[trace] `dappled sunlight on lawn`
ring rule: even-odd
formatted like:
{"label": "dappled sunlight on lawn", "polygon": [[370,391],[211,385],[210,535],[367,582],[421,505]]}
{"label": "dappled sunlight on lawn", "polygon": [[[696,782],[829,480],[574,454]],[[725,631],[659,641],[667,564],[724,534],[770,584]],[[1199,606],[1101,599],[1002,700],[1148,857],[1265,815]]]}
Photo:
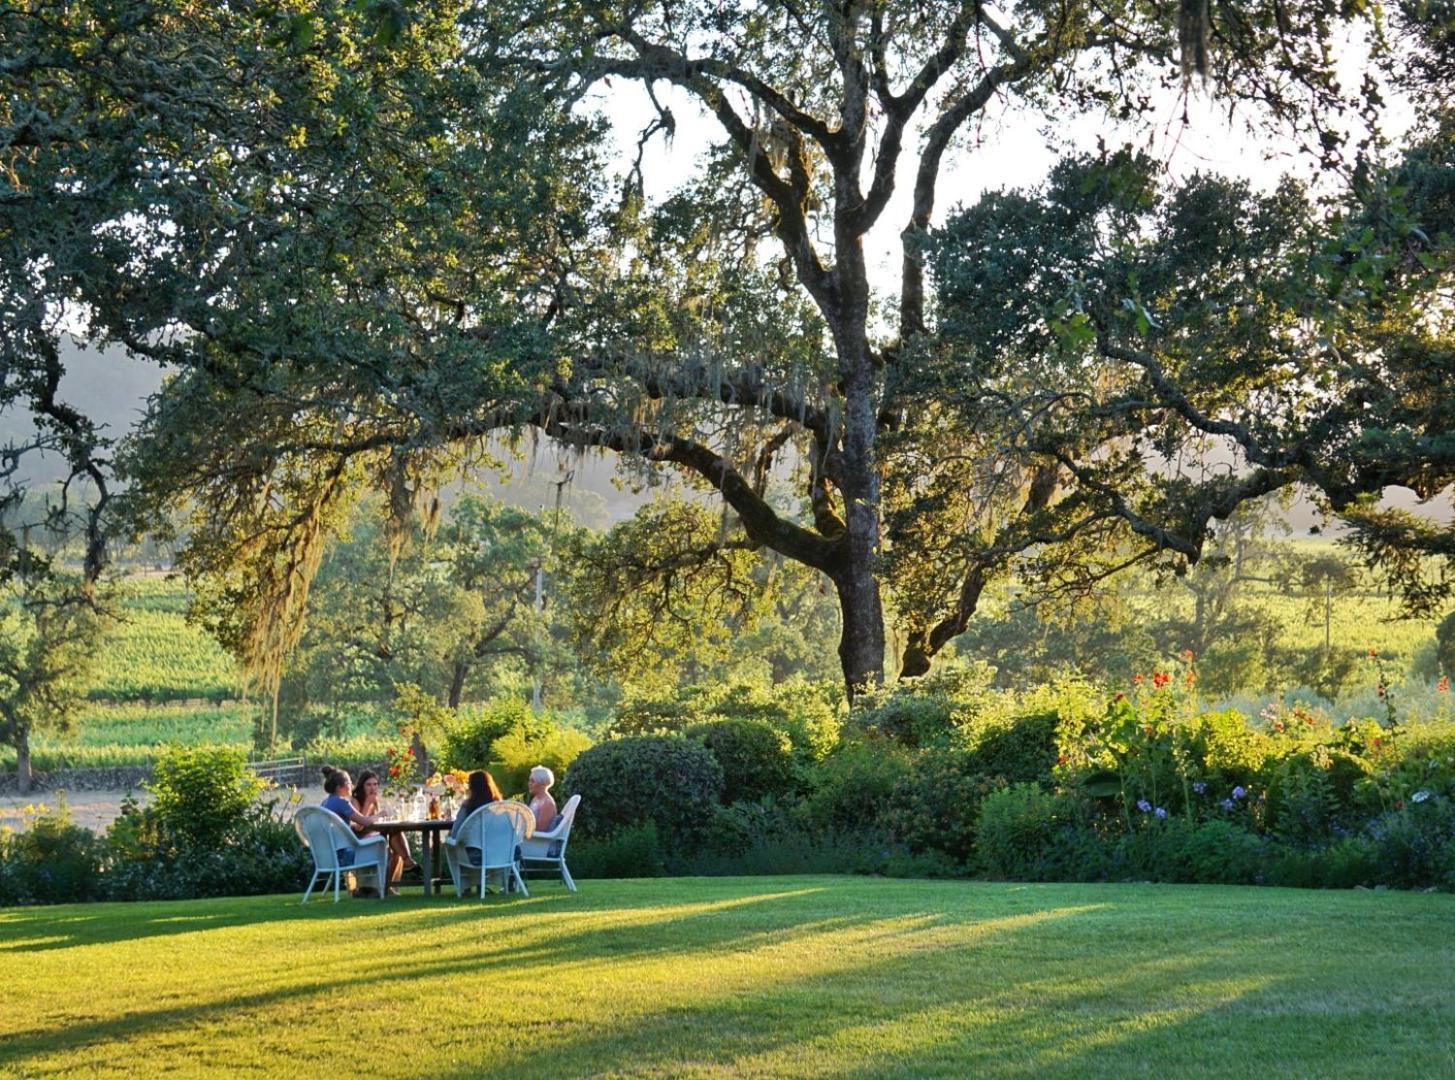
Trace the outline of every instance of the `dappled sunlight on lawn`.
{"label": "dappled sunlight on lawn", "polygon": [[[1274,1056],[1316,1020],[1319,995],[1340,963],[1354,972],[1345,1026],[1359,1042],[1376,1021],[1412,1045],[1450,1054],[1448,1003],[1405,1031],[1377,1002],[1401,981],[1430,994],[1453,959],[1441,897],[1386,896],[1381,923],[1368,930],[1328,916],[1365,908],[1365,899],[1257,891],[1013,886],[823,878],[588,882],[579,895],[545,888],[528,900],[435,898],[300,906],[283,898],[6,912],[0,919],[0,975],[33,988],[25,1002],[0,1002],[0,1072],[88,1071],[99,1061],[115,1073],[206,1071],[219,1060],[238,1070],[313,1072],[330,1069],[332,1044],[379,1045],[402,1037],[406,1050],[387,1055],[390,1076],[647,1075],[762,1076],[1083,1075],[1089,1062],[1164,1060],[1187,1066],[1179,1039],[1258,1041]],[[120,972],[123,993],[97,994],[94,987]]]}

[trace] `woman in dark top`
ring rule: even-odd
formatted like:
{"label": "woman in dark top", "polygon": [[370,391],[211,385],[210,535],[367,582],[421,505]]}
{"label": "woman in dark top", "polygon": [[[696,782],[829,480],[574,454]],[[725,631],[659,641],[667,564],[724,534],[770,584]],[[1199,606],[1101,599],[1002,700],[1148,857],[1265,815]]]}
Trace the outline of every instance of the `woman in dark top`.
{"label": "woman in dark top", "polygon": [[474,811],[491,802],[503,800],[503,796],[490,774],[482,769],[470,772],[467,778],[468,792],[466,798],[456,813],[451,829],[450,835],[455,835],[463,823]]}

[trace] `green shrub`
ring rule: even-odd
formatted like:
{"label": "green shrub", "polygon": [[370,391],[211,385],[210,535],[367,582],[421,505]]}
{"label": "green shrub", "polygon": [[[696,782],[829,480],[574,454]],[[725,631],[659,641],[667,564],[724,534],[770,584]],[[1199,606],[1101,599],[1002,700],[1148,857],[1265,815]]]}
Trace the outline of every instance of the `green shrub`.
{"label": "green shrub", "polygon": [[472,770],[485,767],[486,763],[496,760],[494,750],[496,740],[512,731],[533,723],[533,717],[524,702],[510,700],[457,711],[454,718],[444,722],[439,764],[442,768]]}
{"label": "green shrub", "polygon": [[153,779],[144,786],[153,796],[151,811],[162,828],[179,847],[200,849],[215,848],[226,843],[248,817],[256,798],[268,786],[248,766],[243,752],[231,748],[179,747],[168,751],[154,764]]}
{"label": "green shrub", "polygon": [[528,773],[536,765],[545,765],[558,777],[562,776],[581,753],[592,745],[590,737],[572,728],[554,727],[544,731],[513,730],[497,738],[493,744],[494,756],[490,763],[490,770],[506,795],[525,793]]}
{"label": "green shrub", "polygon": [[982,800],[1007,786],[1003,778],[987,776],[976,770],[977,759],[972,754],[947,751],[923,753],[912,770],[900,779],[887,802],[881,820],[896,839],[914,853],[938,852],[962,866],[973,861],[978,821]]}
{"label": "green shrub", "polygon": [[785,736],[795,757],[804,764],[820,760],[834,749],[841,735],[840,705],[843,693],[839,686],[795,680],[769,687],[745,684],[735,684],[702,699],[699,708],[700,720],[739,720],[760,722]]}
{"label": "green shrub", "polygon": [[968,766],[971,771],[1002,777],[1011,783],[1030,782],[1049,784],[1058,758],[1058,730],[1061,715],[1053,710],[1040,710],[1015,714],[990,722],[973,733],[968,756]]}
{"label": "green shrub", "polygon": [[568,850],[568,859],[573,877],[585,879],[655,877],[665,872],[656,824],[649,819],[640,823],[621,827],[608,838],[573,840]]}
{"label": "green shrub", "polygon": [[834,751],[812,767],[806,777],[811,791],[804,805],[804,825],[816,831],[851,831],[874,827],[898,782],[912,769],[912,754],[899,744],[875,733],[856,732],[845,738]]}
{"label": "green shrub", "polygon": [[1044,864],[1054,835],[1073,823],[1074,817],[1067,802],[1034,783],[1019,783],[989,794],[982,802],[976,828],[976,849],[981,866],[994,877],[1035,880],[1044,873]]}
{"label": "green shrub", "polygon": [[670,850],[703,829],[723,790],[723,770],[709,750],[699,742],[675,736],[640,736],[603,742],[583,752],[567,771],[563,788],[566,798],[579,793],[584,801],[577,827],[588,838],[607,838],[622,828],[654,821],[659,838]]}
{"label": "green shrub", "polygon": [[129,799],[107,831],[106,840],[109,862],[103,881],[104,897],[113,900],[149,900],[268,894],[301,891],[307,884],[313,861],[299,841],[291,820],[299,799],[296,793],[255,800],[240,814],[222,842],[203,846],[179,836],[162,820],[155,806],[141,807]]}
{"label": "green shrub", "polygon": [[1262,882],[1267,864],[1268,842],[1234,823],[1222,821],[1208,821],[1194,826],[1185,835],[1182,863],[1186,869],[1186,877],[1177,880],[1208,884],[1245,884]]}
{"label": "green shrub", "polygon": [[1373,885],[1379,880],[1374,846],[1367,837],[1347,837],[1321,849],[1305,850],[1282,848],[1272,850],[1265,872],[1268,884],[1292,887],[1317,888],[1350,888]]}
{"label": "green shrub", "polygon": [[806,831],[798,826],[793,809],[768,798],[760,803],[738,803],[715,810],[700,845],[668,859],[668,872],[677,875],[731,875],[877,872],[883,870],[890,847],[884,834],[876,830],[830,831]]}
{"label": "green shrub", "polygon": [[1369,826],[1368,833],[1380,883],[1397,888],[1455,887],[1455,804],[1440,798],[1430,798],[1418,804],[1405,804],[1399,809],[1380,816]]}
{"label": "green shrub", "polygon": [[665,698],[629,699],[623,702],[603,733],[607,738],[624,738],[642,735],[678,734],[686,727],[700,719],[699,704],[700,693],[691,696],[681,695]]}
{"label": "green shrub", "polygon": [[992,688],[994,669],[982,663],[943,665],[927,676],[899,683],[874,695],[865,695],[857,703],[851,718],[857,727],[884,735],[912,748],[963,748],[969,741],[973,732],[1006,715],[1014,706],[1014,696]]}
{"label": "green shrub", "polygon": [[724,778],[723,799],[725,803],[745,802],[754,803],[766,796],[787,794],[797,786],[797,776],[790,742],[787,736],[762,721],[753,719],[726,719],[693,725],[685,730],[686,736],[697,740],[707,747],[722,768]]}
{"label": "green shrub", "polygon": [[100,893],[104,847],[92,832],[73,823],[63,802],[58,808],[46,811],[34,818],[24,832],[0,834],[0,905],[62,903],[95,899]]}
{"label": "green shrub", "polygon": [[1268,824],[1270,832],[1281,842],[1294,847],[1311,848],[1326,843],[1339,823],[1342,808],[1331,773],[1332,759],[1326,746],[1317,746],[1288,754],[1272,768],[1268,792]]}

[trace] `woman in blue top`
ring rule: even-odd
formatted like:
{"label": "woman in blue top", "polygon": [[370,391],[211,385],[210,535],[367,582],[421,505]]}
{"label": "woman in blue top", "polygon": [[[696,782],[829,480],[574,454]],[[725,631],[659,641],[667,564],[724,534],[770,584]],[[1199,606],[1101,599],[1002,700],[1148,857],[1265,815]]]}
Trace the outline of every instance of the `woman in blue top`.
{"label": "woman in blue top", "polygon": [[352,781],[347,771],[327,765],[321,767],[326,795],[321,803],[322,807],[336,814],[352,827],[355,832],[361,834],[374,823],[375,819],[356,810],[349,797],[352,787]]}

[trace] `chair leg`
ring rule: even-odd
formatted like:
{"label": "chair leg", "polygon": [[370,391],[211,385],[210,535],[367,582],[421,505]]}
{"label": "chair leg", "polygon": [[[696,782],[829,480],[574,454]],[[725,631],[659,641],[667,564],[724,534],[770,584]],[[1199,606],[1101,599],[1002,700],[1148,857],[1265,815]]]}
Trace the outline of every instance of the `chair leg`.
{"label": "chair leg", "polygon": [[301,902],[302,905],[306,905],[314,889],[317,885],[321,873],[315,869],[310,879],[309,885]]}
{"label": "chair leg", "polygon": [[340,882],[342,875],[342,871],[338,869],[333,870],[334,888],[334,903],[339,902]]}
{"label": "chair leg", "polygon": [[576,886],[567,868],[564,858],[563,856],[559,862],[562,879],[568,890],[573,893],[577,891]]}
{"label": "chair leg", "polygon": [[522,895],[528,898],[529,894],[523,876],[520,871],[520,866],[518,864],[511,866],[511,872]]}

